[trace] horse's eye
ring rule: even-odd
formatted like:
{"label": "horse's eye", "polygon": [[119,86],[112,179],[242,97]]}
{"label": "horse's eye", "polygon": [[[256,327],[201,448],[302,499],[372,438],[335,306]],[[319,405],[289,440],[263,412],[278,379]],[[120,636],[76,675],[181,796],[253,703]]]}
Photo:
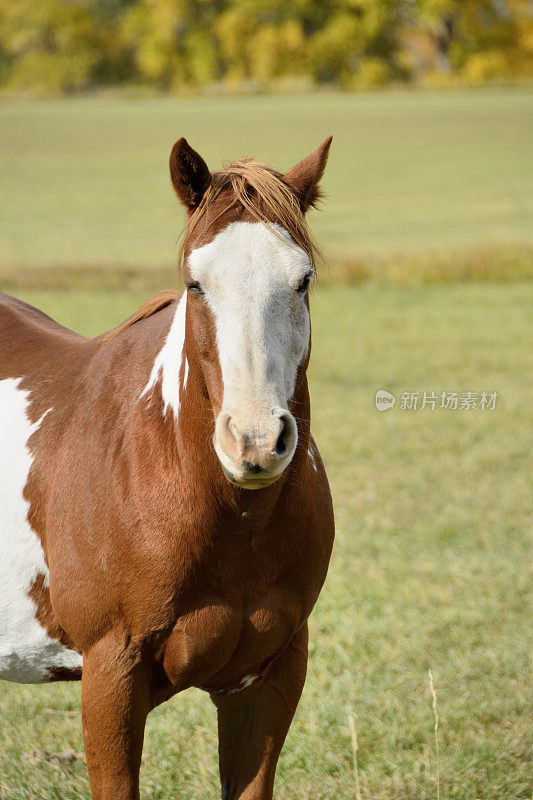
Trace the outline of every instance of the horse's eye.
{"label": "horse's eye", "polygon": [[313,272],[308,272],[305,276],[299,285],[297,289],[297,292],[301,293],[305,293],[313,276]]}
{"label": "horse's eye", "polygon": [[193,293],[198,294],[202,294],[204,293],[202,287],[196,282],[185,282],[185,284],[188,290]]}

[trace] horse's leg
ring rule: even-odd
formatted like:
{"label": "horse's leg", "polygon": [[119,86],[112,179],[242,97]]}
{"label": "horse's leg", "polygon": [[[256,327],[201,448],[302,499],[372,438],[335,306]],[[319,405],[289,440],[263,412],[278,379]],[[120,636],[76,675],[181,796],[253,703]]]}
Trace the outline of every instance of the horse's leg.
{"label": "horse's leg", "polygon": [[138,648],[133,646],[123,632],[108,634],[89,649],[84,655],[82,682],[82,718],[85,747],[93,800],[139,800],[139,775],[145,723],[149,709],[149,668],[141,659]]}
{"label": "horse's leg", "polygon": [[277,761],[299,700],[304,685],[307,663],[307,624],[295,636],[286,650],[277,657],[261,680],[245,689],[232,694],[212,696],[218,710],[219,748],[219,760],[223,800],[271,800]]}

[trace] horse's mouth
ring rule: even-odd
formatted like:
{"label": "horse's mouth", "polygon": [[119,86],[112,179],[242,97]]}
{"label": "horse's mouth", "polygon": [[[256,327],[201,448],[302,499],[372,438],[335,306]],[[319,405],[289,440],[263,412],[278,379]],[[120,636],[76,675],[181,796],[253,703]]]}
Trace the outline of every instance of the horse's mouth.
{"label": "horse's mouth", "polygon": [[255,476],[247,478],[237,478],[222,465],[221,465],[224,474],[228,481],[234,485],[247,490],[256,490],[264,488],[271,485],[279,479],[281,473],[273,476],[269,476],[261,477]]}

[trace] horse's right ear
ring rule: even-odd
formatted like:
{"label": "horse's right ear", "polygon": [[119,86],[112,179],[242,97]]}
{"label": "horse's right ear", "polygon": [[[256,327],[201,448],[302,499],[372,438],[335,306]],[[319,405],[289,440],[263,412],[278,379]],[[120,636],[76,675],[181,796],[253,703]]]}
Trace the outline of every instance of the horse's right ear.
{"label": "horse's right ear", "polygon": [[212,177],[207,165],[203,159],[188,143],[186,139],[182,137],[173,146],[169,160],[171,180],[178,197],[188,211],[193,211],[199,204],[211,183]]}

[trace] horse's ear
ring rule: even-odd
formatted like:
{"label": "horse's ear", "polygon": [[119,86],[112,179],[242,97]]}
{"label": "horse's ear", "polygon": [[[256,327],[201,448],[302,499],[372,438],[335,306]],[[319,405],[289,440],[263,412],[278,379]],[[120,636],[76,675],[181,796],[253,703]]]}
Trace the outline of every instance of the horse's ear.
{"label": "horse's ear", "polygon": [[207,165],[203,159],[188,143],[182,136],[174,145],[172,149],[169,162],[171,179],[178,198],[189,211],[193,211],[199,204],[211,183],[212,177]]}
{"label": "horse's ear", "polygon": [[299,200],[304,214],[310,207],[315,205],[320,196],[319,184],[325,169],[333,136],[328,136],[316,150],[286,172],[283,177],[284,182],[292,188]]}

